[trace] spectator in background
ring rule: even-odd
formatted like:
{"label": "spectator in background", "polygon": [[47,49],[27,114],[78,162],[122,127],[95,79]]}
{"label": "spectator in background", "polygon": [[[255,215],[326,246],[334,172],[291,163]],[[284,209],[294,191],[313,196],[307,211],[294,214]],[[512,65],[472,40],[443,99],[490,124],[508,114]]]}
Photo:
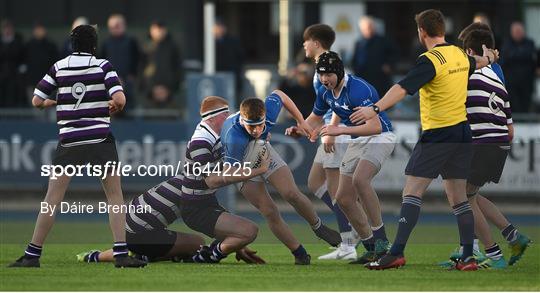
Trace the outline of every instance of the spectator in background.
{"label": "spectator in background", "polygon": [[24,91],[23,80],[21,72],[24,59],[24,46],[22,38],[15,30],[13,23],[9,20],[6,19],[1,21],[0,60],[0,107],[23,107],[29,105],[28,100],[24,95]]}
{"label": "spectator in background", "polygon": [[499,48],[499,50],[502,43],[501,39],[498,34],[496,34],[487,14],[486,14],[482,12],[479,12],[474,15],[473,19],[473,23],[481,23],[485,24],[490,27],[491,31],[493,32],[495,44],[495,48]]}
{"label": "spectator in background", "polygon": [[43,78],[43,76],[49,69],[59,58],[58,46],[47,38],[47,31],[44,25],[38,22],[34,26],[32,32],[32,38],[26,43],[25,48],[26,79],[26,93],[28,97],[32,96],[33,91],[38,82]]}
{"label": "spectator in background", "polygon": [[359,26],[362,38],[357,41],[354,48],[351,65],[355,75],[361,77],[374,86],[379,93],[385,93],[393,83],[391,78],[392,68],[399,58],[397,50],[393,43],[385,37],[378,34],[376,30],[374,19],[369,16],[364,16],[359,21]]}
{"label": "spectator in background", "polygon": [[512,101],[512,106],[513,112],[529,112],[532,106],[531,102],[535,79],[536,59],[536,52],[534,42],[530,39],[526,37],[524,25],[521,22],[517,21],[511,24],[510,34],[510,38],[503,46],[501,50],[501,63],[506,79],[506,84],[509,95]]}
{"label": "spectator in background", "polygon": [[313,86],[313,81],[314,69],[312,65],[307,63],[299,63],[296,67],[289,71],[288,76],[280,82],[278,88],[288,95],[294,101],[304,118],[311,114],[315,100],[315,92]]}
{"label": "spectator in background", "polygon": [[123,85],[127,101],[126,105],[128,109],[133,109],[136,103],[134,92],[134,86],[136,79],[140,55],[139,47],[136,39],[130,36],[126,32],[126,22],[124,16],[120,14],[112,14],[108,20],[108,28],[110,36],[101,44],[100,57],[109,60],[113,65]]}
{"label": "spectator in background", "polygon": [[151,41],[147,45],[145,49],[145,65],[143,75],[144,78],[143,83],[152,105],[159,107],[165,107],[170,106],[174,95],[178,89],[180,83],[183,79],[182,60],[179,48],[168,32],[168,29],[165,23],[161,21],[154,21],[151,25],[149,30]]}
{"label": "spectator in background", "polygon": [[243,49],[238,38],[229,34],[226,26],[223,21],[218,19],[215,23],[213,30],[216,47],[216,71],[224,71],[233,72],[235,79],[235,83],[236,95],[239,96],[242,94],[242,80],[244,56]]}
{"label": "spectator in background", "polygon": [[[73,51],[70,37],[68,37],[64,42],[61,52],[61,57],[64,58],[70,55]],[[71,29],[72,30],[77,27],[81,25],[85,25],[89,24],[89,19],[83,16],[79,16],[73,21]]]}

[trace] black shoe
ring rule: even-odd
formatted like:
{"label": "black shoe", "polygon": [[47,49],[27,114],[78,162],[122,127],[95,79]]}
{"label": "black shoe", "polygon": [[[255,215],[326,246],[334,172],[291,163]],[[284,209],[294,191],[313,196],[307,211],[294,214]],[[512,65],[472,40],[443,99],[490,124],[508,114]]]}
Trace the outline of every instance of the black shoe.
{"label": "black shoe", "polygon": [[212,250],[209,246],[205,245],[203,246],[202,246],[192,258],[193,262],[198,263],[219,263],[219,260],[214,259],[212,256]]}
{"label": "black shoe", "polygon": [[298,257],[295,256],[295,265],[310,265],[311,257],[309,254],[305,254],[305,255]]}
{"label": "black shoe", "polygon": [[377,254],[373,251],[366,251],[366,252],[355,260],[348,263],[351,264],[359,264],[364,265],[378,260],[379,258]]}
{"label": "black shoe", "polygon": [[403,255],[399,255],[395,256],[391,254],[387,254],[383,256],[377,261],[365,264],[365,267],[371,270],[384,270],[394,268],[398,268],[402,267],[406,264],[406,260],[404,256]]}
{"label": "black shoe", "polygon": [[34,267],[39,268],[40,266],[40,264],[39,257],[34,257],[28,258],[24,256],[22,256],[14,262],[7,266],[10,267]]}
{"label": "black shoe", "polygon": [[131,256],[117,256],[119,257],[115,257],[115,264],[114,264],[116,268],[138,268],[143,267],[147,265],[147,261],[140,260]]}
{"label": "black shoe", "polygon": [[171,258],[171,261],[177,263],[194,263],[193,256],[175,256]]}
{"label": "black shoe", "polygon": [[332,246],[336,247],[340,244],[342,240],[340,234],[336,231],[328,227],[323,224],[321,224],[319,228],[315,230],[314,231],[316,235],[316,236],[325,241]]}

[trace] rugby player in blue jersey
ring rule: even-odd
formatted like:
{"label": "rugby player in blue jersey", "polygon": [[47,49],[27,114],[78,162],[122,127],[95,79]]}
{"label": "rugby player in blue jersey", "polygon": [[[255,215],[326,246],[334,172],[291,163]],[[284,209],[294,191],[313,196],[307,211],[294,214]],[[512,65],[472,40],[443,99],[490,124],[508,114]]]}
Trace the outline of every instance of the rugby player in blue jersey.
{"label": "rugby player in blue jersey", "polygon": [[[357,258],[356,247],[359,241],[357,233],[353,230],[346,217],[337,204],[335,199],[339,182],[340,173],[339,169],[348,145],[349,135],[342,135],[338,136],[326,136],[321,138],[308,178],[308,187],[311,192],[325,203],[333,212],[336,218],[342,241],[338,248],[329,253],[319,256],[319,259],[329,260],[334,259],[354,260]],[[314,59],[315,63],[323,53],[329,51],[335,40],[335,32],[331,27],[325,24],[313,24],[305,29],[303,36],[304,40],[303,44],[306,58]],[[322,84],[316,72],[313,77],[313,86],[316,94]],[[324,116],[325,124],[330,124],[333,115],[331,108]]]}
{"label": "rugby player in blue jersey", "polygon": [[[378,101],[378,94],[374,87],[362,79],[345,73],[343,64],[337,53],[329,51],[324,53],[320,56],[316,65],[316,69],[322,84],[317,93],[317,97],[313,111],[306,120],[312,127],[317,128],[323,123],[323,117],[330,108],[347,127],[338,127],[335,118],[332,125],[325,125],[321,130],[321,136],[351,135],[352,140],[348,146],[340,167],[340,179],[337,194],[337,202],[353,227],[361,237],[361,241],[367,251],[353,263],[363,264],[375,260],[386,252],[389,244],[382,219],[379,201],[376,193],[371,185],[372,180],[380,170],[384,162],[392,152],[395,146],[396,136],[392,132],[392,124],[384,112],[360,125],[356,125],[349,120],[349,115],[353,113],[354,108],[360,106],[370,106]],[[297,129],[289,129],[290,133]]]}
{"label": "rugby player in blue jersey", "polygon": [[[283,160],[268,141],[266,146],[270,156],[270,162],[268,171],[260,176],[244,182],[240,187],[241,192],[260,212],[266,220],[274,235],[290,249],[295,258],[295,263],[301,265],[310,264],[310,257],[284,221],[266,188],[265,181],[269,182],[285,200],[291,204],[295,209],[310,225],[317,236],[333,246],[337,246],[341,241],[339,233],[325,226],[322,222],[309,199],[300,191],[295,183],[291,171]],[[257,98],[248,98],[241,103],[239,112],[231,116],[225,121],[221,134],[225,155],[225,161],[232,164],[243,163],[246,153],[246,148],[251,141],[257,139],[268,140],[272,129],[275,124],[282,107],[286,109],[298,123],[298,127],[307,133],[314,132],[304,120],[300,112],[292,100],[281,91],[275,90],[264,101]]]}

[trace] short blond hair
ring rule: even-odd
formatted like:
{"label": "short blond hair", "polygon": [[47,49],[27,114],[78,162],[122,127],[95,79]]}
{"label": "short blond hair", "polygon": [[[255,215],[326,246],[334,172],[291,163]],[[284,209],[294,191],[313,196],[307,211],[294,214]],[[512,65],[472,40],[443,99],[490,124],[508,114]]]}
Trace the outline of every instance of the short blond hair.
{"label": "short blond hair", "polygon": [[202,101],[200,107],[200,115],[209,111],[215,110],[222,107],[227,106],[228,106],[228,101],[225,99],[221,97],[217,96],[206,96]]}

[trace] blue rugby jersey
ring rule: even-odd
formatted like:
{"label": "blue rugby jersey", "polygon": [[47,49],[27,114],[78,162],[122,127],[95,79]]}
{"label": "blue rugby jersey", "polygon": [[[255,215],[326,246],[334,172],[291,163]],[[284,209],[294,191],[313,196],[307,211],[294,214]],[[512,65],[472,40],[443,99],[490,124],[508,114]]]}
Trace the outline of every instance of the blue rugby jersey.
{"label": "blue rugby jersey", "polygon": [[[254,139],[245,129],[240,123],[240,113],[238,112],[228,117],[223,126],[221,133],[222,141],[224,149],[224,161],[229,163],[242,162],[245,155],[246,148],[250,141]],[[266,117],[265,128],[263,133],[260,138],[261,139],[266,140],[270,131],[276,123],[279,114],[283,105],[283,103],[279,95],[272,93],[265,99]]]}
{"label": "blue rugby jersey", "polygon": [[[341,118],[341,122],[347,126],[357,126],[349,120],[349,116],[354,112],[353,108],[360,106],[364,107],[371,106],[379,100],[378,94],[374,87],[362,79],[349,74],[345,74],[343,87],[338,97],[334,97],[333,91],[327,89],[323,86],[319,90],[315,104],[313,109],[313,113],[319,116],[323,116],[329,109],[336,113]],[[378,117],[381,122],[382,132],[392,131],[392,126],[390,120],[384,111],[379,113]]]}
{"label": "blue rugby jersey", "polygon": [[57,89],[56,102],[57,124],[59,128],[60,143],[64,146],[68,146],[97,143],[104,141],[110,132],[110,118],[108,104],[111,96],[118,91],[123,91],[120,81],[111,63],[104,59],[98,59],[89,53],[75,53],[55,63],[37,85],[33,94],[43,99],[54,99],[53,94]]}
{"label": "blue rugby jersey", "polygon": [[[321,82],[320,83],[319,74],[316,72],[315,72],[313,80],[313,86],[317,97],[319,91],[324,91],[325,89]],[[332,116],[333,111],[330,109],[324,114],[323,118],[325,124],[330,124]],[[322,86],[322,90],[321,88]]]}

